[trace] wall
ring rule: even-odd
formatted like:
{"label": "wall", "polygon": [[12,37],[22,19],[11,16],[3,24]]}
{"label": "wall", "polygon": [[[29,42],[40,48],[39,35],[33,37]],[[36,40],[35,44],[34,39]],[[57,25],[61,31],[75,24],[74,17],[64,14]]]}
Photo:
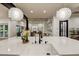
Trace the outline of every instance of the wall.
{"label": "wall", "polygon": [[51,37],[53,35],[52,30],[52,24],[53,18],[36,18],[34,19],[29,19],[29,23],[33,24],[31,25],[37,24],[35,25],[42,23],[40,24],[44,24],[44,27],[43,32],[46,33],[48,33]]}
{"label": "wall", "polygon": [[9,37],[11,37],[16,36],[16,28],[17,22],[15,21],[9,21]]}
{"label": "wall", "polygon": [[[79,16],[72,16],[68,21],[68,30],[69,32],[72,28],[76,29],[79,28]],[[54,15],[53,20],[53,21],[52,25],[53,23],[52,27],[53,26],[52,30],[53,36],[59,36],[59,21]],[[68,35],[70,36],[70,31]]]}
{"label": "wall", "polygon": [[[42,23],[44,24],[44,32],[49,33],[52,35],[55,36],[59,36],[59,20],[54,16],[53,18],[47,19],[46,20],[42,19],[38,20],[39,19],[30,20],[29,18],[29,22],[33,24],[37,24]],[[52,32],[50,33],[50,31],[52,28]],[[50,27],[51,29],[49,29]],[[48,21],[49,20],[51,21]],[[51,23],[51,24],[50,25],[50,23]],[[49,31],[48,32],[48,30],[49,30]]]}
{"label": "wall", "polygon": [[17,22],[15,21],[11,21],[8,16],[8,10],[10,10],[1,4],[0,5],[0,23],[8,23],[9,26],[7,27],[9,28],[8,33],[9,35],[7,36],[11,37],[16,35],[16,26]]}
{"label": "wall", "polygon": [[53,36],[59,36],[59,20],[54,16],[52,21],[53,21],[52,25],[53,23],[52,27],[53,26],[52,30]]}
{"label": "wall", "polygon": [[44,28],[43,31],[46,32],[47,32],[46,27],[46,23],[48,19],[38,18],[34,18],[36,19],[29,19],[29,23],[33,24],[31,25],[43,24],[44,24]]}
{"label": "wall", "polygon": [[[76,28],[74,29],[79,28],[79,16],[73,16],[69,19],[68,20],[68,28],[69,32],[72,28]],[[52,32],[53,36],[59,36],[59,20],[54,16],[52,19]],[[44,21],[41,19],[40,21],[36,20],[38,21],[34,20],[36,21],[30,21],[33,23],[38,23],[36,24],[40,23],[44,23],[45,25],[45,29],[44,27],[45,30],[43,31],[48,32],[46,29],[49,28],[46,24],[47,24],[47,20],[45,21]],[[70,31],[69,34],[70,36]],[[41,20],[42,20],[42,21],[41,22]]]}
{"label": "wall", "polygon": [[[72,16],[68,21],[68,30],[69,32],[72,28],[76,29],[79,28],[79,16]],[[54,15],[53,20],[53,24],[52,22],[53,26],[52,24],[53,27],[52,32],[53,30],[52,34],[53,32],[53,36],[59,36],[59,21]],[[70,31],[68,35],[70,36]]]}
{"label": "wall", "polygon": [[3,19],[1,20],[5,20],[8,19],[6,20],[10,19],[8,17],[8,10],[10,10],[1,4],[0,5],[0,20]]}
{"label": "wall", "polygon": [[19,24],[15,21],[11,21],[8,19],[0,19],[0,23],[7,23],[8,25],[8,37],[11,37],[16,36],[16,24]]}

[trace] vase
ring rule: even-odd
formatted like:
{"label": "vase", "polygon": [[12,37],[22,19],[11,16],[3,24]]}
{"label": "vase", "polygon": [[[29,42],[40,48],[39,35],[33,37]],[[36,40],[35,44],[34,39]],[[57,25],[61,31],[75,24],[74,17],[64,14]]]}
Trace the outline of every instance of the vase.
{"label": "vase", "polygon": [[23,30],[22,41],[24,43],[25,43],[29,42],[28,38],[29,32],[30,31],[26,30],[24,32]]}

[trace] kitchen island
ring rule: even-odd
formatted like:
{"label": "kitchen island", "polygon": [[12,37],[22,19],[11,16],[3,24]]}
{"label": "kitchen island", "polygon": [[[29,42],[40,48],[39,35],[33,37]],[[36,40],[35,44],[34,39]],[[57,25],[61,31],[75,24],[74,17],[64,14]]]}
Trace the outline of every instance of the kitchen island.
{"label": "kitchen island", "polygon": [[[67,56],[72,55],[79,55],[79,41],[75,40],[65,37],[58,37],[52,36],[54,37],[48,36],[50,37],[43,37],[42,39],[42,43],[41,44],[37,43],[35,45],[34,41],[35,43],[35,37],[29,37],[29,42],[25,44],[22,43],[21,37],[13,37],[0,41],[0,55],[6,55],[21,56],[44,56],[48,55],[55,56],[61,56],[62,54],[62,56],[66,55],[64,56],[69,55]],[[47,41],[47,44],[45,44],[45,41]],[[36,39],[37,41],[38,43],[38,38]]]}
{"label": "kitchen island", "polygon": [[72,38],[62,37],[45,37],[42,39],[46,39],[47,38],[48,43],[51,43],[52,45],[58,53],[58,55],[64,55],[67,56],[65,55],[70,56],[68,55],[75,56],[79,56],[79,41],[78,40],[70,39]]}

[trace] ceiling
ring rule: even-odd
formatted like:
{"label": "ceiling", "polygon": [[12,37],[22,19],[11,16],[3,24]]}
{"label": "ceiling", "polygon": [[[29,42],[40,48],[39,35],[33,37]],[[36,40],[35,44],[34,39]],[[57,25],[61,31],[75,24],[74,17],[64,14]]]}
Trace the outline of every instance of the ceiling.
{"label": "ceiling", "polygon": [[[33,19],[38,18],[42,19],[40,18],[52,18],[50,17],[55,16],[57,10],[61,9],[59,8],[67,7],[71,9],[72,11],[79,10],[79,3],[13,3],[16,7],[20,8],[28,18],[32,18]],[[0,5],[0,18],[6,18],[4,19],[8,18],[8,10],[10,10],[1,4]],[[42,12],[45,10],[46,10],[46,13]],[[33,13],[30,12],[32,9]],[[78,14],[79,16],[79,13]]]}
{"label": "ceiling", "polygon": [[[23,4],[19,3],[14,5],[17,5],[15,6],[22,9],[25,15],[29,18],[49,18],[53,16],[53,14],[54,16],[56,12],[59,8],[63,7],[63,4],[59,4],[47,3],[21,3]],[[43,13],[44,10],[46,10],[46,13]],[[32,9],[33,13],[30,12]]]}
{"label": "ceiling", "polygon": [[[14,3],[15,6],[23,10],[24,14],[29,18],[52,18],[50,17],[55,16],[57,10],[61,8],[66,7],[70,8],[72,11],[76,8],[79,7],[79,4],[77,3]],[[44,10],[46,10],[46,13],[44,13]],[[32,14],[31,12],[32,9]]]}

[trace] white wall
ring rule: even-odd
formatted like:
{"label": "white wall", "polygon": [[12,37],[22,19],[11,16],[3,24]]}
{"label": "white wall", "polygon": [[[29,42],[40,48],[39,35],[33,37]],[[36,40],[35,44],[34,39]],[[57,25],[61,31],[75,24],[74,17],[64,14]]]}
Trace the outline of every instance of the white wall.
{"label": "white wall", "polygon": [[53,20],[53,24],[52,22],[53,26],[52,24],[53,28],[52,31],[53,29],[53,36],[59,36],[59,21],[54,15]]}
{"label": "white wall", "polygon": [[[75,16],[71,17],[68,21],[68,28],[69,32],[72,28],[76,29],[79,28],[79,16]],[[53,17],[53,30],[52,28],[53,32],[53,36],[59,36],[59,20],[55,17]],[[70,31],[69,34],[70,36]]]}
{"label": "white wall", "polygon": [[[79,16],[75,16],[71,17],[68,21],[68,28],[69,32],[72,28],[76,29],[79,28]],[[53,26],[52,30],[53,36],[59,36],[59,21],[54,15],[53,20],[53,21],[52,25],[53,23],[52,27]],[[69,34],[70,36],[70,31]]]}
{"label": "white wall", "polygon": [[0,5],[0,21],[1,19],[5,20],[8,19],[6,20],[10,19],[8,17],[8,10],[10,10],[1,4]]}
{"label": "white wall", "polygon": [[47,19],[40,18],[37,18],[33,19],[29,19],[29,23],[33,24],[31,25],[43,24],[44,24],[43,32],[46,32],[46,23]]}
{"label": "white wall", "polygon": [[8,23],[8,20],[7,22],[8,19],[0,19],[0,23]]}
{"label": "white wall", "polygon": [[18,23],[19,22],[8,20],[10,19],[0,19],[0,23],[2,24],[3,23],[7,23],[8,25],[8,37],[11,37],[16,36],[16,26]]}
{"label": "white wall", "polygon": [[7,27],[9,28],[8,33],[9,35],[7,36],[11,37],[16,35],[16,24],[19,24],[15,21],[11,21],[8,16],[8,10],[10,10],[1,4],[0,5],[0,23],[8,23],[9,26]]}
{"label": "white wall", "polygon": [[9,37],[17,36],[16,35],[16,26],[17,22],[15,21],[9,21]]}
{"label": "white wall", "polygon": [[34,19],[29,19],[29,23],[33,24],[31,25],[36,25],[42,23],[40,24],[44,24],[43,32],[46,33],[47,33],[52,36],[52,28],[51,30],[52,26],[52,22],[53,18],[48,18],[50,19],[46,18],[36,18]]}

